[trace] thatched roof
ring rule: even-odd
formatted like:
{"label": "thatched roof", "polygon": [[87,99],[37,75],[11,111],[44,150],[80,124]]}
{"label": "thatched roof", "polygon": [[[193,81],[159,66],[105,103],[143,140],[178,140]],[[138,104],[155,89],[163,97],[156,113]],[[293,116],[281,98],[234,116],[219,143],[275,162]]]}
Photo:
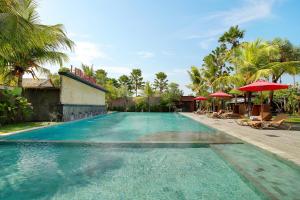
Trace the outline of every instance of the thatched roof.
{"label": "thatched roof", "polygon": [[51,80],[49,79],[37,79],[27,78],[23,78],[22,84],[23,88],[54,88],[54,86]]}

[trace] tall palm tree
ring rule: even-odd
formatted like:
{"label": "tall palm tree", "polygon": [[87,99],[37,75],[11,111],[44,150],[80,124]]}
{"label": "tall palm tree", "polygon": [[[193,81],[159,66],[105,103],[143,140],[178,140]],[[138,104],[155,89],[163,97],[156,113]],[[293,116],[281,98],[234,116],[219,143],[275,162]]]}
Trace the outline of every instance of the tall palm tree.
{"label": "tall palm tree", "polygon": [[63,29],[63,26],[59,24],[50,26],[40,24],[38,14],[36,10],[36,2],[32,0],[0,0],[1,9],[0,12],[0,27],[1,31],[0,38],[0,60],[1,66],[0,70],[5,73],[4,77],[7,81],[13,77],[17,77],[18,80],[17,85],[22,88],[22,78],[25,73],[30,73],[34,78],[37,77],[35,73],[37,72],[48,73],[49,71],[41,66],[46,63],[53,64],[58,64],[62,67],[63,62],[68,60],[68,56],[64,53],[57,50],[62,49],[72,49],[74,44],[66,35]]}
{"label": "tall palm tree", "polygon": [[139,69],[133,69],[130,75],[130,79],[132,84],[133,85],[136,96],[137,97],[138,90],[143,88],[144,84],[141,70]]}
{"label": "tall palm tree", "polygon": [[162,94],[164,90],[166,90],[168,86],[168,83],[167,76],[164,72],[160,72],[155,74],[156,76],[155,81],[154,79],[154,84],[153,84],[155,88],[155,89],[159,89],[159,93]]}

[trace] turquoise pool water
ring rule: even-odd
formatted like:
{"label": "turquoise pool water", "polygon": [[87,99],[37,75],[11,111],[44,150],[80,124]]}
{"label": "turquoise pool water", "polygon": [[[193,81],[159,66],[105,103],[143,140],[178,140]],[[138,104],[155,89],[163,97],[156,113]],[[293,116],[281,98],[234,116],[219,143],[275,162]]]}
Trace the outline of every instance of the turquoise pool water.
{"label": "turquoise pool water", "polygon": [[215,131],[209,127],[187,118],[179,114],[173,113],[115,113],[96,117],[75,122],[70,122],[60,125],[50,127],[45,129],[41,129],[30,131],[20,134],[13,135],[3,138],[9,140],[68,140],[91,141],[136,141],[152,135],[157,135],[177,133],[186,133],[191,132],[211,134],[215,133]]}
{"label": "turquoise pool water", "polygon": [[[0,138],[0,199],[119,199],[139,200],[144,199],[169,199],[173,200],[194,199],[250,200],[263,199],[299,199],[300,193],[300,171],[299,167],[278,159],[265,152],[202,124],[175,113],[116,113],[64,124]],[[150,141],[150,145],[143,142]]]}
{"label": "turquoise pool water", "polygon": [[0,147],[0,155],[1,159],[0,166],[0,199],[10,200],[17,199],[25,200],[30,199],[103,199],[107,200],[116,199],[140,200],[145,199],[168,199],[172,200],[181,199],[204,199],[253,200],[260,199],[259,195],[255,192],[213,151],[209,148],[99,148],[95,147],[54,145],[32,145],[21,144],[17,145],[7,145]]}

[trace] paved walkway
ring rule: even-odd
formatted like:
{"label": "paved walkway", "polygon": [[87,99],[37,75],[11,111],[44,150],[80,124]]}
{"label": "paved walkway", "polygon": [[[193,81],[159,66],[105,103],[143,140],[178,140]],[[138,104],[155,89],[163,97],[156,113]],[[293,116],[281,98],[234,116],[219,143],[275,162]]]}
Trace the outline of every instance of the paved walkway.
{"label": "paved walkway", "polygon": [[300,131],[276,130],[260,130],[251,128],[247,126],[241,126],[236,123],[234,119],[215,119],[209,118],[204,115],[197,115],[193,113],[180,113],[183,115],[191,118],[202,123],[210,126],[231,135],[236,137],[248,143],[255,145],[259,147],[275,154],[283,158],[293,162],[300,166]]}

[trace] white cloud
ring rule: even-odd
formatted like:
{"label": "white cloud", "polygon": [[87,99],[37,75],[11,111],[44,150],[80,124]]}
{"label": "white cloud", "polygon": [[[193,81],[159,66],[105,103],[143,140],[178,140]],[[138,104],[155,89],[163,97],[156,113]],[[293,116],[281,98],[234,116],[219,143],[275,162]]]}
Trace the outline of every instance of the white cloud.
{"label": "white cloud", "polygon": [[136,53],[137,55],[143,58],[147,58],[146,59],[154,57],[156,55],[152,52],[146,51],[140,51]]}
{"label": "white cloud", "polygon": [[217,12],[197,20],[189,27],[184,30],[185,34],[189,34],[183,39],[201,39],[200,46],[201,48],[205,49],[209,48],[210,45],[214,40],[217,41],[217,38],[231,26],[236,25],[242,25],[259,20],[268,18],[272,16],[272,8],[274,4],[277,0],[244,0],[241,6],[229,10]]}
{"label": "white cloud", "polygon": [[245,4],[241,7],[232,9],[232,10],[220,12],[212,15],[207,18],[209,20],[220,20],[221,23],[225,26],[230,26],[234,24],[242,24],[253,21],[266,18],[271,16],[272,14],[272,7],[275,1],[276,0],[245,0]]}
{"label": "white cloud", "polygon": [[110,57],[102,50],[101,50],[99,46],[94,43],[86,41],[82,41],[80,42],[76,42],[75,51],[74,55],[73,55],[71,60],[80,62],[86,64],[92,64],[93,62],[94,61],[98,59],[110,59]]}

